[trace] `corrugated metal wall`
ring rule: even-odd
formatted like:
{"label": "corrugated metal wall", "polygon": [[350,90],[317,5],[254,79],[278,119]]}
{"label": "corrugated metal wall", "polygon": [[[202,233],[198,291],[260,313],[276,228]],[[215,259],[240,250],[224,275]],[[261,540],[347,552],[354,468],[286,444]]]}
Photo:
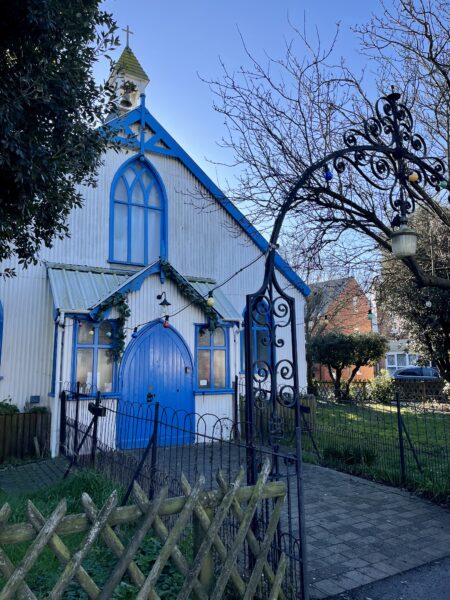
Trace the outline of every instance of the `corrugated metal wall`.
{"label": "corrugated metal wall", "polygon": [[[169,241],[168,246],[169,260],[180,273],[187,275],[211,277],[221,282],[258,256],[260,252],[241,230],[234,221],[209,195],[190,172],[177,159],[156,155],[148,155],[165,184],[168,200]],[[4,307],[4,341],[2,363],[0,367],[0,399],[9,396],[21,406],[33,394],[39,394],[45,400],[50,389],[54,330],[52,313],[53,307],[45,269],[41,264],[22,272],[19,268],[17,277],[11,280],[0,279],[0,298]],[[104,166],[100,169],[97,188],[84,188],[85,206],[81,209],[75,209],[70,216],[71,237],[63,241],[56,240],[53,249],[42,249],[41,257],[49,261],[101,267],[108,267],[110,185],[119,166],[133,154],[125,150],[120,154],[111,151],[107,154]],[[130,294],[130,303],[132,310],[131,327],[159,316],[156,295],[162,288],[158,277],[152,277],[144,283],[141,292]],[[264,259],[263,258],[221,288],[239,312],[243,311],[245,304],[245,294],[256,290],[262,282]],[[185,339],[192,353],[194,348],[194,323],[205,321],[199,309],[191,308],[173,319],[172,323]],[[303,317],[304,300],[299,291],[290,289],[297,302],[298,343],[301,372],[301,386],[306,384]],[[70,379],[71,324],[64,333],[63,381]],[[171,313],[186,304],[186,300],[178,295],[171,283],[167,281],[165,288],[172,304]],[[231,364],[239,367],[239,352],[237,346]],[[289,283],[280,275],[280,283],[285,287]],[[210,399],[211,406],[222,401]]]}

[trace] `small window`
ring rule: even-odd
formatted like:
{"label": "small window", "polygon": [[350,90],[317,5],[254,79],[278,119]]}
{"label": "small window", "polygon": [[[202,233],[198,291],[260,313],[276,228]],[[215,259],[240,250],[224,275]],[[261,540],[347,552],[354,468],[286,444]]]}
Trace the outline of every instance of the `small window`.
{"label": "small window", "polygon": [[80,383],[80,388],[83,393],[97,392],[108,393],[113,392],[115,367],[111,352],[114,346],[114,324],[110,321],[104,321],[100,323],[93,323],[87,320],[78,320],[76,324],[74,356],[75,363],[74,372],[74,384]]}
{"label": "small window", "polygon": [[229,342],[228,329],[222,327],[218,327],[212,332],[209,330],[207,325],[200,325],[196,327],[196,346],[197,350],[196,365],[197,376],[196,380],[198,390],[204,391],[209,390],[211,391],[229,389]]}
{"label": "small window", "polygon": [[[263,362],[270,366],[272,362],[270,354],[271,347],[270,338],[270,327],[271,317],[267,306],[267,302],[264,298],[258,305],[254,312],[251,343],[252,345],[253,363],[259,362]],[[241,372],[245,371],[245,332],[244,329],[241,333]]]}

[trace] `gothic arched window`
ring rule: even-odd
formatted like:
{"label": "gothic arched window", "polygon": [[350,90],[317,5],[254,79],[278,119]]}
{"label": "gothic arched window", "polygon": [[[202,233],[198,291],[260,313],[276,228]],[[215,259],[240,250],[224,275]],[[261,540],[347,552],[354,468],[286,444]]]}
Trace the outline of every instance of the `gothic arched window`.
{"label": "gothic arched window", "polygon": [[114,262],[141,265],[147,265],[165,256],[166,207],[165,194],[158,175],[146,160],[133,159],[124,164],[115,175],[111,190],[110,249],[110,261]]}

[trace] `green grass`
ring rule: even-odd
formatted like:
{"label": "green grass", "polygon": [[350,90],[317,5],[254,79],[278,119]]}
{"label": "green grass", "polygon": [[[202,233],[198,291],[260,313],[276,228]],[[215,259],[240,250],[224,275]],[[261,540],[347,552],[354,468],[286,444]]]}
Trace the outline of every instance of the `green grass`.
{"label": "green grass", "polygon": [[[27,521],[26,510],[28,498],[32,501],[45,517],[49,516],[63,497],[67,499],[67,514],[71,514],[83,512],[80,499],[83,492],[88,493],[99,509],[117,485],[93,471],[82,470],[56,486],[31,494],[9,497],[0,491],[0,506],[7,501],[12,508],[12,515],[8,523]],[[46,598],[54,585],[63,568],[50,549],[46,547],[25,580],[38,598]],[[100,587],[107,579],[115,566],[117,559],[99,538],[82,565]],[[164,599],[175,598],[183,582],[183,578],[170,562],[158,580],[157,591],[160,597]],[[150,533],[144,540],[134,560],[144,573],[148,573],[161,548],[161,542]],[[114,594],[114,600],[128,600],[136,597],[138,591],[125,576]],[[30,543],[23,543],[5,546],[4,549],[16,567],[24,555]],[[64,536],[63,541],[73,553],[79,548],[86,534]],[[87,595],[73,582],[64,594],[64,599],[86,599]],[[125,547],[135,528],[131,525],[127,527],[121,527],[119,535]],[[188,560],[192,543],[187,536],[183,551]],[[0,591],[6,581],[0,577]],[[119,488],[119,500],[123,495],[123,490]]]}
{"label": "green grass", "polygon": [[[303,435],[303,446],[305,450],[305,459],[309,460],[396,485],[401,484],[398,425],[396,407],[382,404],[361,405],[328,403],[318,401],[315,413],[314,438],[321,455],[319,460],[315,454],[313,446],[307,434]],[[418,459],[422,472],[418,467],[405,433],[404,438],[406,472],[405,485],[436,500],[446,502],[450,502],[450,413],[427,410],[420,404],[408,407],[402,407],[402,417]]]}

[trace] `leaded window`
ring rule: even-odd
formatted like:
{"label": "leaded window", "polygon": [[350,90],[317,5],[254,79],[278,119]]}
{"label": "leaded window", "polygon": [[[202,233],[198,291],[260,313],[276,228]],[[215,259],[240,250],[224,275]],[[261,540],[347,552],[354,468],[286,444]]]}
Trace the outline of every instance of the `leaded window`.
{"label": "leaded window", "polygon": [[209,330],[207,325],[200,325],[196,327],[196,362],[197,388],[202,391],[208,390],[213,391],[228,389],[230,388],[229,375],[229,342],[228,329],[223,327],[218,327],[211,331]]}

